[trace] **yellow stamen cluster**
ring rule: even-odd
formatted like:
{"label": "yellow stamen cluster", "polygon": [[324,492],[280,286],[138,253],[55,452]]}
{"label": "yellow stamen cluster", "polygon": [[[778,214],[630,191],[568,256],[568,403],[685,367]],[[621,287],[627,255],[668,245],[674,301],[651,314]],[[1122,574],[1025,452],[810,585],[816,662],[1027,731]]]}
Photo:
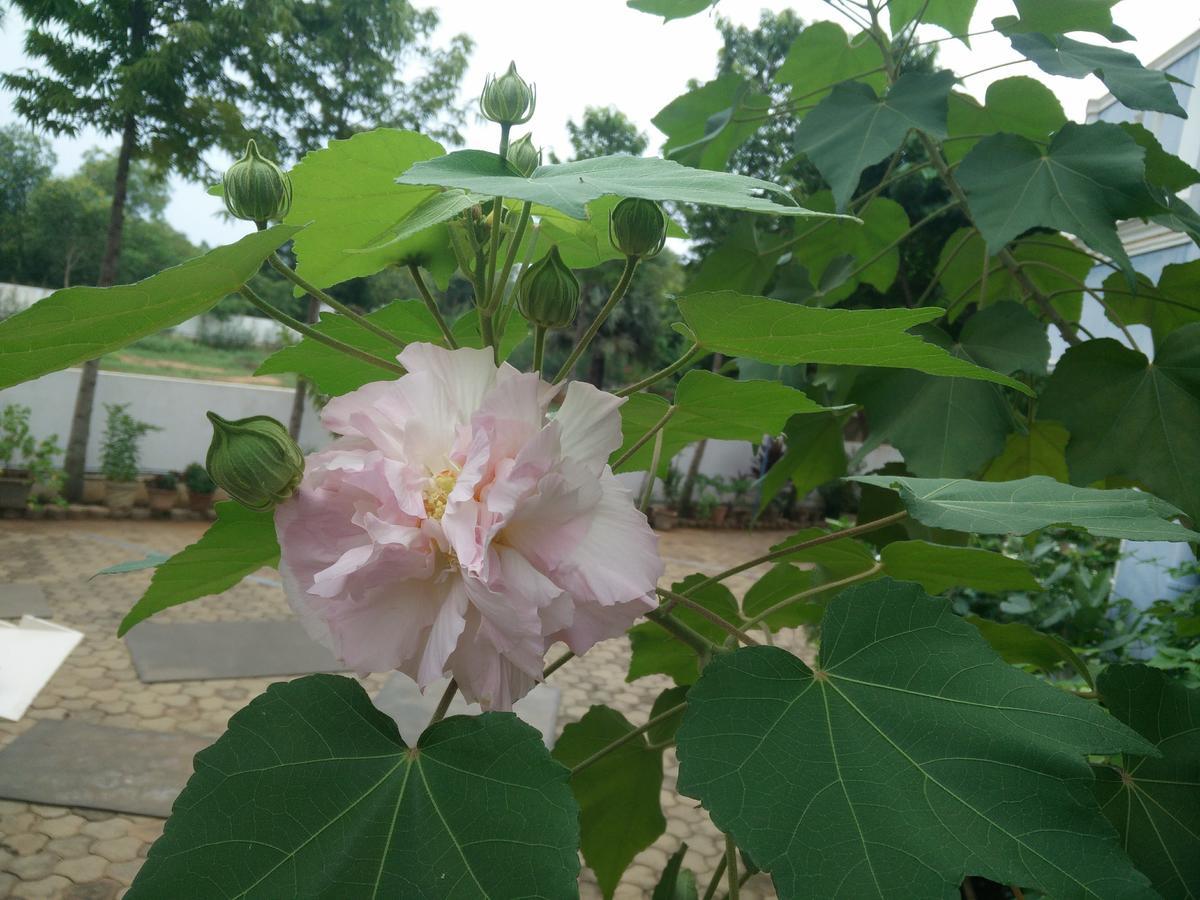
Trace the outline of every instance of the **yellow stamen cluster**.
{"label": "yellow stamen cluster", "polygon": [[433,476],[429,485],[423,492],[426,513],[430,518],[441,519],[445,511],[449,494],[453,489],[458,475],[450,469],[444,469]]}

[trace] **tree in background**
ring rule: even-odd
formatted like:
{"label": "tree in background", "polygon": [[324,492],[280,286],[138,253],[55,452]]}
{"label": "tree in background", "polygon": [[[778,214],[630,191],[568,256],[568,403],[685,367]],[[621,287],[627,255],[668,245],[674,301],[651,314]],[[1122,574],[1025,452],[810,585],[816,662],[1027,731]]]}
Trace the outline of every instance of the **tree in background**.
{"label": "tree in background", "polygon": [[[406,118],[397,114],[410,100],[395,71],[416,58],[428,58],[427,75],[409,88],[434,91],[438,103],[463,72],[469,42],[458,38],[448,53],[431,53],[426,39],[437,20],[433,13],[416,11],[406,0],[358,0],[331,5],[319,2],[244,4],[230,0],[199,5],[182,0],[120,0],[99,4],[71,0],[50,4],[37,0],[13,0],[28,24],[24,49],[40,68],[3,74],[0,84],[15,92],[14,109],[33,126],[57,134],[75,134],[85,125],[119,138],[105,247],[96,282],[103,287],[114,283],[118,277],[131,168],[135,160],[147,160],[162,172],[175,171],[193,178],[208,174],[204,154],[215,146],[233,152],[253,134],[288,152],[376,124],[375,116],[390,113],[392,122],[421,125],[461,121],[461,111],[430,109],[417,99]],[[83,366],[65,462],[68,497],[80,496],[98,367],[94,359]]]}
{"label": "tree in background", "polygon": [[4,159],[4,165],[0,167],[0,271],[14,271],[20,268],[25,254],[25,232],[21,224],[28,208],[30,196],[37,186],[50,176],[55,162],[55,157],[48,143],[29,131],[17,125],[0,126],[0,159]]}

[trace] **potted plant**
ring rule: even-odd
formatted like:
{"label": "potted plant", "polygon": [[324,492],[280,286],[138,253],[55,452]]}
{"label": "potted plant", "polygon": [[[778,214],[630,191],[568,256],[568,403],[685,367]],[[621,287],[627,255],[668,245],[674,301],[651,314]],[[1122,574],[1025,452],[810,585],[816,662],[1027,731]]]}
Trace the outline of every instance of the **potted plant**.
{"label": "potted plant", "polygon": [[139,489],[138,481],[140,444],[141,438],[150,431],[159,430],[156,426],[135,419],[127,413],[128,404],[105,404],[107,412],[106,430],[103,437],[101,466],[106,482],[106,503],[111,509],[127,511],[134,505]]}
{"label": "potted plant", "polygon": [[176,506],[179,499],[178,488],[179,478],[178,473],[170,472],[154,475],[146,484],[149,506],[153,512],[167,513]]}
{"label": "potted plant", "polygon": [[729,489],[732,496],[732,507],[733,523],[740,528],[746,526],[751,518],[752,506],[749,495],[754,483],[754,479],[746,473],[741,473],[729,481]]}
{"label": "potted plant", "polygon": [[712,523],[714,519],[714,513],[717,507],[718,499],[716,495],[707,489],[704,489],[697,500],[696,505],[697,522],[703,522]]}
{"label": "potted plant", "polygon": [[213,503],[213,494],[217,486],[204,466],[196,461],[186,467],[183,474],[184,480],[188,490],[190,508],[197,512],[206,512]]}
{"label": "potted plant", "polygon": [[25,510],[35,483],[54,488],[58,483],[57,472],[52,459],[62,452],[55,434],[38,443],[29,427],[30,407],[13,404],[5,406],[0,415],[0,509]]}
{"label": "potted plant", "polygon": [[721,475],[706,477],[705,482],[708,488],[711,489],[712,505],[708,516],[715,527],[723,527],[730,509],[729,504],[724,501],[724,496],[729,490],[729,483]]}
{"label": "potted plant", "polygon": [[663,503],[650,506],[650,518],[652,527],[660,531],[670,531],[676,526],[678,519],[677,505],[681,479],[681,472],[670,465],[662,479],[662,493]]}

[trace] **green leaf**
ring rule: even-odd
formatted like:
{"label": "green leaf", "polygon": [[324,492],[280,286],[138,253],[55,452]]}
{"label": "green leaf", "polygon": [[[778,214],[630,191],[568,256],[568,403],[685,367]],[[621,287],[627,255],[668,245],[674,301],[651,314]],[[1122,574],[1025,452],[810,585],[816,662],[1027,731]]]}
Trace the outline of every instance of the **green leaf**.
{"label": "green leaf", "polygon": [[689,168],[669,160],[623,156],[609,156],[539,167],[529,178],[523,178],[496,154],[473,150],[464,150],[414,165],[396,180],[403,185],[432,185],[461,188],[479,193],[532,201],[561,211],[577,219],[586,217],[586,203],[607,195],[702,204],[777,215],[823,216],[796,205],[786,190],[770,182],[744,176]]}
{"label": "green leaf", "polygon": [[627,0],[626,4],[629,8],[654,15],[660,15],[664,17],[664,22],[689,17],[704,11],[716,4],[719,0]]}
{"label": "green leaf", "polygon": [[1018,622],[1001,623],[971,615],[964,619],[976,627],[981,635],[1004,661],[1013,665],[1030,665],[1048,674],[1054,673],[1064,665],[1069,666],[1084,679],[1087,684],[1093,685],[1092,675],[1086,664],[1071,648],[1068,644],[1056,635],[1039,631],[1026,624]]}
{"label": "green leaf", "polygon": [[1065,456],[1069,434],[1058,422],[1040,420],[1031,424],[1026,433],[1013,433],[1008,436],[1003,451],[989,465],[981,477],[985,481],[999,482],[1010,481],[1037,475],[1046,476],[1065,483],[1070,481]]}
{"label": "green leaf", "polygon": [[[777,265],[783,251],[762,247],[754,216],[747,214],[738,217],[717,247],[703,256],[695,273],[687,283],[686,293],[697,293],[726,289],[747,293],[758,293],[765,287],[775,273]],[[778,238],[773,236],[772,241],[778,245]],[[854,223],[848,223],[853,229]]]}
{"label": "green leaf", "polygon": [[758,510],[760,514],[790,479],[795,487],[797,497],[804,497],[813,489],[843,476],[846,472],[847,461],[843,433],[845,417],[830,412],[809,415],[795,416],[788,421],[784,429],[786,449],[783,455],[769,468],[760,485],[760,500]]}
{"label": "green leaf", "polygon": [[1180,105],[1171,84],[1180,81],[1162,70],[1146,69],[1133,54],[1114,48],[1093,45],[1077,41],[1060,34],[1011,34],[1010,42],[1016,51],[1032,61],[1048,74],[1077,78],[1095,75],[1103,82],[1115,98],[1131,109],[1152,110],[1186,118],[1186,113]]}
{"label": "green leaf", "polygon": [[[585,269],[594,267],[606,261],[624,258],[612,245],[609,230],[611,212],[621,198],[606,196],[588,203],[586,219],[574,218],[554,209],[535,205],[531,211],[538,221],[540,235],[535,235],[532,229],[527,230],[518,258],[523,260],[531,248],[534,260],[539,259],[547,253],[552,245],[557,246],[565,264],[571,269]],[[667,237],[687,237],[686,232],[672,219],[668,217]]]}
{"label": "green leaf", "polygon": [[[305,336],[298,342],[274,352],[261,363],[255,374],[297,373],[313,382],[321,393],[333,395],[345,394],[368,383],[393,379],[397,376],[378,367],[344,354]],[[365,317],[407,343],[420,341],[445,344],[440,330],[421,300],[397,300],[369,314]],[[334,313],[322,313],[314,329],[384,359],[394,359],[400,348],[381,337],[363,328],[347,317]]]}
{"label": "green leaf", "polygon": [[1200,259],[1189,262],[1168,265],[1163,270],[1157,286],[1139,272],[1131,292],[1129,281],[1119,273],[1114,273],[1105,279],[1102,286],[1107,316],[1123,325],[1141,324],[1149,326],[1156,346],[1160,346],[1172,332],[1186,325],[1200,321]]}
{"label": "green leaf", "polygon": [[1194,464],[1200,457],[1200,324],[1189,325],[1172,332],[1163,342],[1152,365],[1144,355],[1110,339],[1091,340],[1072,347],[1060,359],[1039,403],[1039,414],[1063,423],[1072,436],[1066,454],[1072,482],[1086,485],[1114,475],[1138,481],[1166,501],[1177,505],[1195,521],[1200,521],[1200,481],[1195,477]]}
{"label": "green leaf", "polygon": [[682,868],[682,863],[688,848],[686,843],[681,843],[679,848],[669,859],[651,897],[651,900],[698,900],[698,892],[694,874],[689,870]]}
{"label": "green leaf", "polygon": [[[740,381],[703,370],[694,370],[687,373],[676,388],[674,403],[676,411],[665,427],[660,464],[663,472],[673,456],[690,443],[709,438],[717,439],[761,441],[763,434],[779,434],[791,416],[800,413],[819,413],[828,411],[802,392],[774,381]],[[643,393],[631,396],[621,408],[624,441],[612,458],[618,459],[667,412],[668,402],[655,395]],[[615,471],[644,471],[650,467],[654,441],[649,441]]]}
{"label": "green leaf", "polygon": [[[816,291],[809,304],[831,306],[849,297],[860,284],[868,284],[881,292],[886,292],[895,280],[900,264],[899,240],[909,228],[909,220],[902,206],[889,198],[877,197],[857,213],[862,219],[861,225],[845,221],[829,221],[814,229],[810,223],[798,222],[797,233],[808,233],[792,249],[793,259],[807,270]],[[830,192],[823,191],[807,199],[811,209],[833,212],[833,200]],[[849,272],[866,266],[852,277],[846,277]],[[841,274],[833,278],[835,268],[840,266]],[[737,286],[728,284],[721,287],[738,290]]]}
{"label": "green leaf", "polygon": [[662,149],[664,157],[695,168],[724,171],[730,157],[765,121],[765,116],[771,105],[770,97],[759,92],[736,74],[729,73],[696,88],[678,97],[660,111],[652,120],[652,124],[667,137]]}
{"label": "green leaf", "polygon": [[676,714],[670,716],[652,727],[646,732],[647,738],[652,745],[673,743],[679,726],[682,722],[683,708],[689,688],[686,684],[665,689],[655,699],[648,718],[653,719],[676,708],[681,707]]}
{"label": "green leaf", "polygon": [[122,574],[156,568],[171,558],[167,555],[155,552],[150,552],[142,559],[120,563],[102,569],[95,573],[91,578],[102,575]]}
{"label": "green leaf", "polygon": [[[640,734],[571,777],[571,789],[579,808],[582,853],[585,861],[593,870],[605,898],[611,898],[622,875],[636,854],[648,847],[665,831],[666,822],[661,810],[659,797],[663,778],[662,749],[652,749],[645,734]],[[635,731],[635,727],[618,712],[604,705],[592,705],[582,719],[565,726],[553,749],[553,758],[570,769],[616,741]]]}
{"label": "green leaf", "polygon": [[793,42],[784,61],[776,73],[775,82],[790,86],[791,97],[800,104],[815,104],[828,95],[833,85],[849,80],[860,81],[876,91],[883,91],[887,83],[882,57],[877,44],[864,32],[849,39],[840,25],[830,21],[818,21],[805,28]]}
{"label": "green leaf", "polygon": [[414,163],[444,155],[443,146],[422,134],[383,127],[331,142],[325,149],[308,152],[291,172],[295,198],[285,222],[310,225],[294,242],[299,274],[320,288],[377,272],[391,265],[417,261],[444,287],[457,266],[444,225],[436,224],[399,241],[392,240],[409,216],[427,214],[431,204],[444,202],[434,190],[396,185],[395,177]]}
{"label": "green leaf", "polygon": [[[1013,413],[1001,389],[985,382],[953,378],[939,378],[915,372],[886,373],[876,371],[863,373],[856,381],[850,397],[865,407],[872,431],[861,453],[888,442],[901,451],[908,469],[919,476],[973,476],[1002,451],[1005,439],[1013,425]],[[1045,326],[1021,306],[1003,302],[973,315],[963,329],[957,344],[942,330],[923,325],[918,333],[956,357],[1007,373],[1044,373],[1050,349]]]}
{"label": "green leaf", "polygon": [[300,227],[279,225],[247,236],[136,283],[105,288],[80,286],[59,290],[0,323],[0,356],[5,361],[0,374],[0,389],[97,357],[205,312],[252,277],[270,254],[299,231]]}
{"label": "green leaf", "polygon": [[508,712],[450,717],[427,728],[413,748],[403,743],[393,719],[376,709],[362,687],[351,678],[317,674],[271,687],[230,719],[228,732],[195,758],[195,771],[127,896],[133,899],[170,897],[418,897],[571,897],[578,891],[578,809],[570,793],[567,771],[550,757],[538,732]]}
{"label": "green leaf", "polygon": [[[451,331],[460,347],[482,348],[484,344],[479,325],[478,310],[473,308],[468,310],[452,323]],[[505,326],[504,333],[500,336],[498,349],[501,360],[507,359],[516,348],[529,336],[529,325],[519,313],[514,310]]]}
{"label": "green leaf", "polygon": [[[912,516],[907,515],[898,522],[871,531],[862,536],[862,540],[878,549],[894,541],[909,539],[927,540],[934,543],[955,546],[968,546],[970,537],[963,532],[927,526]],[[871,522],[901,512],[906,512],[905,505],[897,493],[887,487],[861,483],[856,521]],[[909,475],[902,462],[892,462],[885,465],[874,474],[886,476],[905,476]]]}
{"label": "green leaf", "polygon": [[986,534],[1023,534],[1053,526],[1075,526],[1096,535],[1137,540],[1200,541],[1200,535],[1169,520],[1181,514],[1177,508],[1151,494],[1131,489],[1102,490],[1069,486],[1039,475],[1008,482],[984,482],[961,479],[922,479],[888,475],[876,476],[852,476],[850,480],[896,490],[909,513],[920,522],[934,527]]}
{"label": "green leaf", "polygon": [[1169,192],[1179,192],[1200,180],[1200,172],[1178,157],[1166,151],[1152,132],[1138,122],[1122,122],[1117,124],[1145,151],[1145,174],[1147,182]]}
{"label": "green leaf", "polygon": [[766,363],[790,365],[806,362],[916,369],[930,374],[981,379],[1007,385],[1028,394],[1028,387],[1008,376],[971,365],[905,330],[943,315],[940,308],[868,310],[825,309],[800,306],[782,301],[723,291],[684,296],[678,303],[685,322],[705,348],[731,356],[743,356]]}
{"label": "green leaf", "polygon": [[[863,572],[877,563],[874,554],[869,546],[860,541],[849,538],[840,538],[816,546],[799,549],[783,558],[790,562],[809,563],[816,567],[818,578],[813,584],[839,580]],[[770,548],[772,552],[778,552],[789,546],[804,543],[829,533],[825,528],[811,527],[802,530]]]}
{"label": "green leaf", "polygon": [[966,36],[970,29],[970,22],[976,6],[976,0],[890,0],[887,6],[893,35],[920,15],[920,22],[941,26],[952,35],[959,36],[963,43],[969,46],[969,40]]}
{"label": "green leaf", "polygon": [[1115,717],[1130,726],[1158,749],[1161,759],[1128,754],[1114,766],[1097,766],[1093,789],[1102,810],[1116,829],[1126,852],[1164,898],[1194,898],[1200,881],[1200,691],[1186,688],[1159,671],[1143,666],[1109,666],[1097,680],[1101,699]]}
{"label": "green leaf", "polygon": [[905,73],[882,98],[869,86],[860,82],[846,82],[836,85],[828,96],[802,120],[795,133],[796,148],[812,161],[831,188],[838,209],[843,209],[854,193],[863,170],[880,161],[897,149],[910,129],[917,128],[937,137],[946,137],[947,98],[955,78],[950,71],[932,73]]}
{"label": "green leaf", "polygon": [[999,134],[982,139],[958,166],[957,179],[966,191],[972,217],[987,241],[989,252],[995,253],[1028,229],[1040,226],[1073,233],[1092,248],[1130,268],[1130,262],[1115,229],[1115,221],[1145,211],[1144,152],[1119,126],[1097,122],[1086,125],[1069,123],[1059,130],[1046,149],[1017,135]]}
{"label": "green leaf", "polygon": [[[782,563],[774,566],[747,590],[742,606],[746,618],[755,618],[772,607],[816,586],[813,571],[801,569],[790,563]],[[824,613],[824,604],[816,599],[795,602],[768,616],[763,622],[773,631],[818,624]]]}
{"label": "green leaf", "polygon": [[[699,659],[694,651],[656,624],[644,621],[628,631],[632,652],[626,681],[631,682],[646,675],[665,674],[681,686],[693,684],[699,676]],[[737,602],[727,587],[717,582],[688,597],[732,624],[739,621]],[[728,633],[705,618],[685,607],[678,607],[672,611],[672,615],[712,641],[721,643]],[[701,574],[694,574],[672,585],[674,592],[683,592],[707,578]]]}
{"label": "green leaf", "polygon": [[894,579],[919,583],[929,594],[939,594],[956,587],[961,587],[990,592],[1017,591],[1040,591],[1041,587],[1024,561],[977,548],[955,547],[914,540],[891,542],[881,549],[881,557],[885,574]]}
{"label": "green leaf", "polygon": [[956,91],[950,95],[947,125],[949,137],[944,143],[943,155],[952,164],[960,161],[978,141],[978,136],[1002,132],[1019,135],[1039,143],[1046,143],[1068,120],[1058,99],[1049,87],[1030,77],[1016,76],[995,81],[987,87],[983,104],[968,94]]}
{"label": "green leaf", "polygon": [[260,568],[277,566],[279,558],[273,511],[252,511],[231,500],[216,503],[217,518],[201,538],[158,566],[146,591],[121,622],[118,631],[119,638],[141,621],[167,608],[227,590]]}
{"label": "green leaf", "polygon": [[1045,34],[1063,34],[1073,32],[1091,32],[1113,41],[1133,40],[1133,36],[1112,21],[1111,8],[1118,0],[1056,0],[1052,3],[1047,3],[1042,0],[1013,0],[1019,16],[1006,16],[993,19],[993,26],[1006,35],[1039,32]]}
{"label": "green leaf", "polygon": [[1149,898],[1157,896],[1124,855],[1099,811],[1080,802],[1090,778],[1085,754],[1149,750],[1144,741],[1103,710],[1002,662],[972,627],[914,585],[884,580],[849,589],[830,602],[822,627],[821,654],[814,670],[779,647],[751,647],[716,656],[690,691],[688,709],[678,736],[679,791],[700,800],[712,817],[772,877],[780,898],[852,898],[906,896],[951,898],[965,875],[982,872],[994,880],[1038,888],[1058,898]]}

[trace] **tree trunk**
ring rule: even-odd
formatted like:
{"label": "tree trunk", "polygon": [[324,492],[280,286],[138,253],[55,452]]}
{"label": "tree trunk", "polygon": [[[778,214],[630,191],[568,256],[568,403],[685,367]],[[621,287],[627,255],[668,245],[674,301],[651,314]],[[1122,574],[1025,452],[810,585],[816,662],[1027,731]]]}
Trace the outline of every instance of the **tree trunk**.
{"label": "tree trunk", "polygon": [[[69,500],[77,501],[82,497],[85,465],[99,364],[99,360],[89,360],[83,364],[74,410],[64,466],[66,473],[66,493]],[[129,172],[136,143],[136,120],[130,112],[125,116],[121,145],[118,157],[105,249],[100,268],[98,286],[107,287],[115,283],[121,251]]]}
{"label": "tree trunk", "polygon": [[[300,431],[302,426],[307,390],[307,383],[303,378],[299,378],[294,394],[289,424],[289,433],[293,440],[299,442]],[[320,303],[318,299],[310,295],[308,299],[306,322],[311,325],[318,321],[320,308]]]}
{"label": "tree trunk", "polygon": [[598,347],[594,347],[590,356],[587,381],[596,387],[602,389],[605,375],[606,361],[603,351]]}

